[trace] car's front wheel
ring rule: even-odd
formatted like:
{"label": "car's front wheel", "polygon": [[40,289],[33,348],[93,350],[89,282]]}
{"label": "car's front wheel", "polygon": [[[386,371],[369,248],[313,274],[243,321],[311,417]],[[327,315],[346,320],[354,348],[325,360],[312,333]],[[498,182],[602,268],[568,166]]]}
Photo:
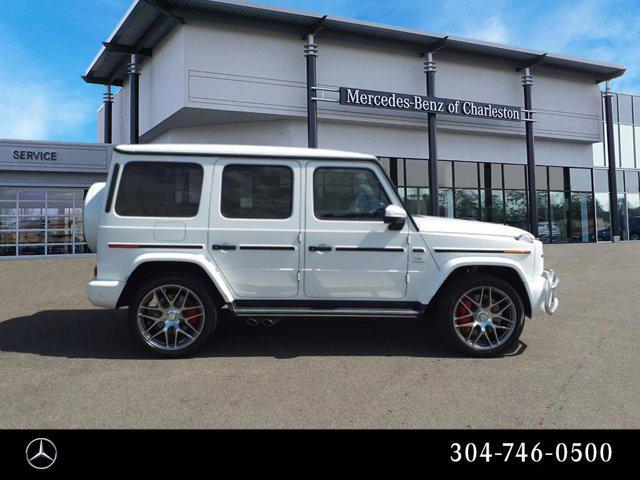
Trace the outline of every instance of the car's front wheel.
{"label": "car's front wheel", "polygon": [[519,338],[524,326],[524,308],[521,296],[509,283],[493,275],[478,273],[471,273],[454,279],[440,296],[437,312],[438,321],[445,340],[460,352],[476,356],[487,357],[503,354],[511,349]]}
{"label": "car's front wheel", "polygon": [[136,340],[145,348],[158,356],[169,357],[179,357],[188,355],[198,350],[213,332],[217,321],[216,308],[207,289],[197,281],[187,277],[168,275],[153,278],[141,285],[134,294],[129,309],[129,322]]}

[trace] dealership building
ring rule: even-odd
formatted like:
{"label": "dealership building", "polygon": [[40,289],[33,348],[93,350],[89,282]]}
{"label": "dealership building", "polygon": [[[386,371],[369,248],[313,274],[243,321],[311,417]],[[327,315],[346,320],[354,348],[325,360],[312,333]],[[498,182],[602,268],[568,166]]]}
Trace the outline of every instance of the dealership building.
{"label": "dealership building", "polygon": [[532,231],[547,243],[587,242],[640,239],[640,98],[611,92],[605,82],[625,74],[622,65],[366,22],[239,1],[183,0],[136,0],[97,53],[83,77],[86,82],[105,85],[103,104],[98,113],[97,144],[72,144],[0,141],[0,255],[5,257],[88,253],[83,242],[81,215],[83,194],[92,182],[104,180],[113,143],[210,143],[318,147],[376,154],[410,212],[505,223]]}

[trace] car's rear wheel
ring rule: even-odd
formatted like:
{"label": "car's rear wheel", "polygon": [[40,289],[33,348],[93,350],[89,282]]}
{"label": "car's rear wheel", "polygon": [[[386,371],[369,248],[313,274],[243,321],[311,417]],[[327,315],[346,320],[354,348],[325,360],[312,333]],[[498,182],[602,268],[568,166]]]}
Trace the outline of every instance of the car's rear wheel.
{"label": "car's rear wheel", "polygon": [[136,340],[147,350],[159,356],[168,357],[179,357],[191,354],[200,348],[215,329],[217,319],[216,308],[207,289],[197,281],[187,277],[169,275],[156,277],[147,281],[136,290],[129,308],[129,322]]}
{"label": "car's rear wheel", "polygon": [[493,275],[473,273],[458,278],[451,282],[442,293],[437,310],[438,321],[445,340],[458,351],[475,356],[488,357],[502,354],[510,350],[518,340],[524,326],[524,308],[521,296],[509,283]]}

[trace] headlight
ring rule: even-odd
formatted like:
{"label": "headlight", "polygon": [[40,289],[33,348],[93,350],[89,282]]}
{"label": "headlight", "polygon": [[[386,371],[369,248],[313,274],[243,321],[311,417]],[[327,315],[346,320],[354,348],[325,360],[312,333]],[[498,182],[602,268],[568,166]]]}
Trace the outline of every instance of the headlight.
{"label": "headlight", "polygon": [[532,234],[528,233],[524,233],[520,235],[516,237],[515,236],[516,240],[521,241],[528,243],[534,243],[535,239],[535,238]]}

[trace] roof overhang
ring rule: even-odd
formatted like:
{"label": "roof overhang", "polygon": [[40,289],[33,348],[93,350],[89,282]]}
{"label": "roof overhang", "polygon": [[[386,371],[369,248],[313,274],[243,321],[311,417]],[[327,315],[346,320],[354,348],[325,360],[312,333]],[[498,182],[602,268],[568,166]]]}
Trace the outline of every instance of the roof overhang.
{"label": "roof overhang", "polygon": [[[121,85],[127,73],[127,64],[130,53],[150,54],[155,46],[176,24],[193,19],[242,24],[263,24],[272,29],[279,29],[303,35],[311,32],[318,24],[323,15],[303,11],[265,5],[240,0],[232,1],[206,0],[135,0],[97,54],[83,78],[88,83]],[[322,24],[322,34],[344,34],[367,38],[373,41],[397,44],[421,52],[426,52],[441,44],[447,50],[502,59],[513,64],[516,69],[532,64],[542,64],[551,69],[575,73],[599,82],[622,76],[627,68],[620,64],[604,62],[493,43],[370,22],[326,16]]]}

